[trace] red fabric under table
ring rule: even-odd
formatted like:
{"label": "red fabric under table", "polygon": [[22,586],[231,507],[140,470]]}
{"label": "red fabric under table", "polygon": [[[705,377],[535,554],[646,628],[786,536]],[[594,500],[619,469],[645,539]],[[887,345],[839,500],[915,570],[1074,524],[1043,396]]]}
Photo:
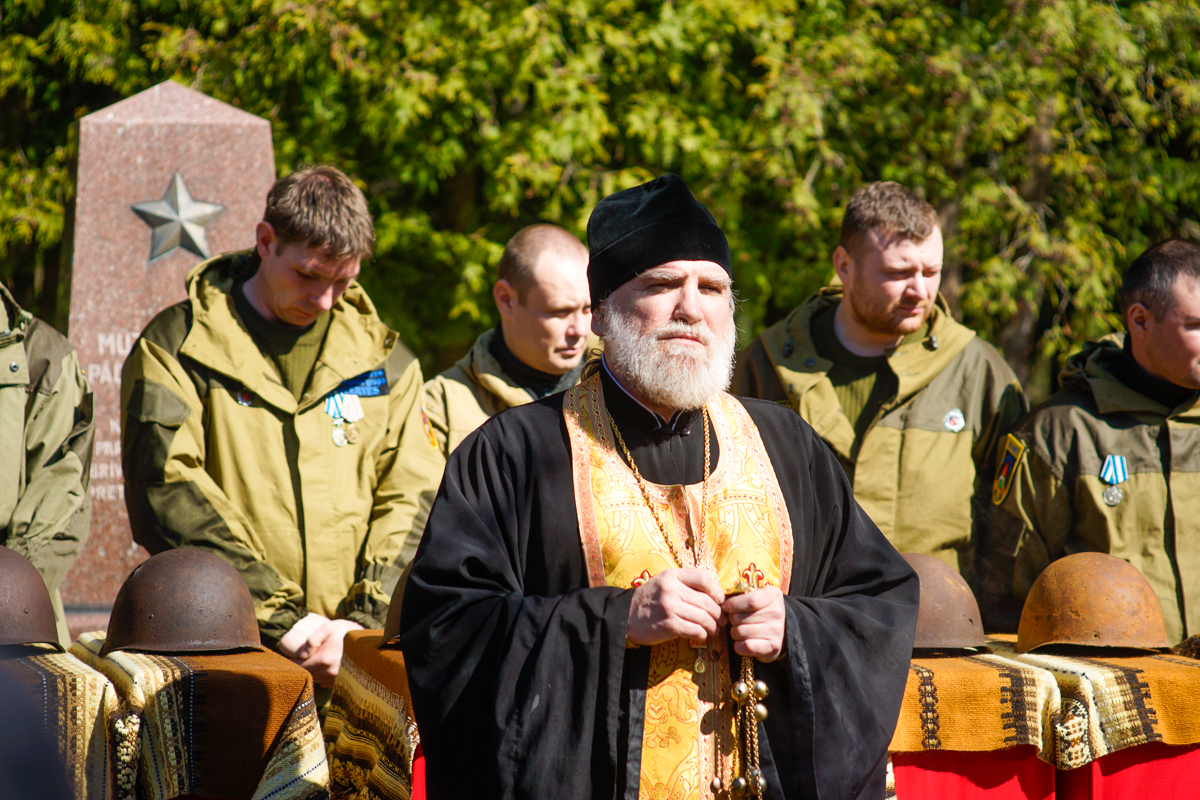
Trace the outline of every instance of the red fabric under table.
{"label": "red fabric under table", "polygon": [[1194,800],[1200,797],[1200,745],[1172,746],[1159,743],[1150,743],[1120,750],[1095,760],[1082,767],[1071,770],[1060,770],[1057,777],[1058,800]]}
{"label": "red fabric under table", "polygon": [[1055,771],[1053,766],[1038,759],[1034,746],[1021,746],[1003,750],[976,752],[953,751],[898,752],[892,754],[896,800],[1050,800],[1055,800]]}
{"label": "red fabric under table", "polygon": [[412,800],[426,800],[427,795],[426,790],[425,767],[422,747],[418,745],[414,757],[412,769]]}

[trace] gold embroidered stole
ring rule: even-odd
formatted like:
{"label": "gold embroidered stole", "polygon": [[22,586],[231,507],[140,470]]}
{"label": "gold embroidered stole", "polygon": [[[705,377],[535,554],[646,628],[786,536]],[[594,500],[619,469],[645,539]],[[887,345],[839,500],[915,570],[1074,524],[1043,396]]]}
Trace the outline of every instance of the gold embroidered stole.
{"label": "gold embroidered stole", "polygon": [[[606,411],[600,379],[597,375],[568,391],[563,402],[571,446],[573,476],[580,534],[591,586],[636,587],[664,569],[678,567],[629,468],[618,451]],[[724,392],[707,405],[719,446],[719,460],[710,478],[706,543],[719,583],[728,594],[740,580],[788,589],[793,545],[790,518],[773,469],[757,429],[742,404]],[[716,773],[714,732],[715,704],[729,700],[730,679],[725,635],[701,651],[706,669],[696,672],[697,652],[686,640],[673,640],[651,648],[642,748],[639,798],[701,800],[709,796],[708,784]],[[687,549],[701,513],[702,484],[666,486],[646,482],[647,489],[679,551]],[[721,714],[721,757],[725,775],[730,775],[732,740],[730,715]]]}

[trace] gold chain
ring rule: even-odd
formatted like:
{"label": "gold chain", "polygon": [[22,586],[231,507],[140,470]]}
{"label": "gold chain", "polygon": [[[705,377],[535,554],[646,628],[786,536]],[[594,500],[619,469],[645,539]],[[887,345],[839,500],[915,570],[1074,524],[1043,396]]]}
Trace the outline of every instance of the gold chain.
{"label": "gold chain", "polygon": [[[658,509],[651,497],[645,482],[611,414],[608,415],[610,425],[622,452],[629,464],[645,501],[650,510],[659,530],[675,561],[682,568],[708,568],[707,559],[706,533],[708,504],[708,495],[711,458],[708,408],[703,406],[702,413],[704,429],[704,476],[702,484],[702,500],[699,530],[693,532],[691,551],[687,554],[692,558],[692,564],[687,564],[680,555],[661,517]],[[711,571],[715,572],[715,565]]]}
{"label": "gold chain", "polygon": [[[731,686],[730,695],[737,707],[733,712],[733,737],[732,770],[735,777],[726,785],[720,772],[712,783],[711,788],[714,795],[719,797],[725,790],[734,798],[765,796],[767,785],[761,769],[758,730],[758,725],[767,718],[768,712],[763,702],[769,693],[767,684],[755,677],[753,658],[742,656],[740,678]],[[738,590],[742,590],[743,585],[739,583]]]}

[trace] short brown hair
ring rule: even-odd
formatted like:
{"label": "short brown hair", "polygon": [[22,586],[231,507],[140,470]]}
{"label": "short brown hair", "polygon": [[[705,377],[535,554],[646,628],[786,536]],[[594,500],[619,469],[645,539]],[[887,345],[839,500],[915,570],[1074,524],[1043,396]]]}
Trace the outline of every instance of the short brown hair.
{"label": "short brown hair", "polygon": [[324,251],[329,258],[338,260],[351,257],[366,258],[372,253],[375,242],[373,223],[363,192],[345,174],[333,166],[320,165],[301,169],[275,182],[268,194],[263,220],[271,225],[282,243],[303,242],[307,247]]}
{"label": "short brown hair", "polygon": [[1172,289],[1178,276],[1186,276],[1194,280],[1200,280],[1200,244],[1188,240],[1173,238],[1156,244],[1147,250],[1131,263],[1125,274],[1120,296],[1120,310],[1124,316],[1133,304],[1141,303],[1160,321],[1173,306],[1176,300]]}
{"label": "short brown hair", "polygon": [[529,291],[533,288],[535,281],[533,271],[542,252],[553,249],[556,253],[566,255],[582,251],[586,258],[587,248],[570,232],[554,224],[541,223],[525,227],[509,240],[501,257],[498,268],[498,279],[508,282],[516,292],[518,301],[523,303]]}
{"label": "short brown hair", "polygon": [[868,239],[870,230],[876,228],[915,242],[923,241],[930,235],[937,224],[936,213],[930,204],[905,187],[895,182],[876,182],[867,185],[856,191],[848,203],[841,227],[839,244],[852,253],[859,252]]}

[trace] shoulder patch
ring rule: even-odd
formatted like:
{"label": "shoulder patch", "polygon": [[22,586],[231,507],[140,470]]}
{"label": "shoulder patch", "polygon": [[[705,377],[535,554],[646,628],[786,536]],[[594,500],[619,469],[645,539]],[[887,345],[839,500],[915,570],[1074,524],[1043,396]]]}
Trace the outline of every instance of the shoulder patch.
{"label": "shoulder patch", "polygon": [[382,367],[386,372],[390,388],[396,384],[413,362],[417,360],[414,354],[402,342],[397,339],[394,344]]}
{"label": "shoulder patch", "polygon": [[28,366],[29,378],[28,390],[49,395],[61,376],[63,361],[74,349],[67,339],[58,331],[38,318],[34,318],[27,328],[24,344]]}
{"label": "shoulder patch", "polygon": [[151,342],[177,358],[184,342],[191,329],[193,316],[190,301],[185,300],[160,311],[146,326],[141,333],[141,338]]}
{"label": "shoulder patch", "polygon": [[343,381],[331,394],[349,394],[361,397],[373,397],[390,394],[390,387],[384,369],[375,369]]}
{"label": "shoulder patch", "polygon": [[992,490],[992,499],[995,506],[1003,503],[1011,487],[1014,474],[1026,448],[1026,444],[1012,434],[1008,434],[1002,459],[998,467]]}

